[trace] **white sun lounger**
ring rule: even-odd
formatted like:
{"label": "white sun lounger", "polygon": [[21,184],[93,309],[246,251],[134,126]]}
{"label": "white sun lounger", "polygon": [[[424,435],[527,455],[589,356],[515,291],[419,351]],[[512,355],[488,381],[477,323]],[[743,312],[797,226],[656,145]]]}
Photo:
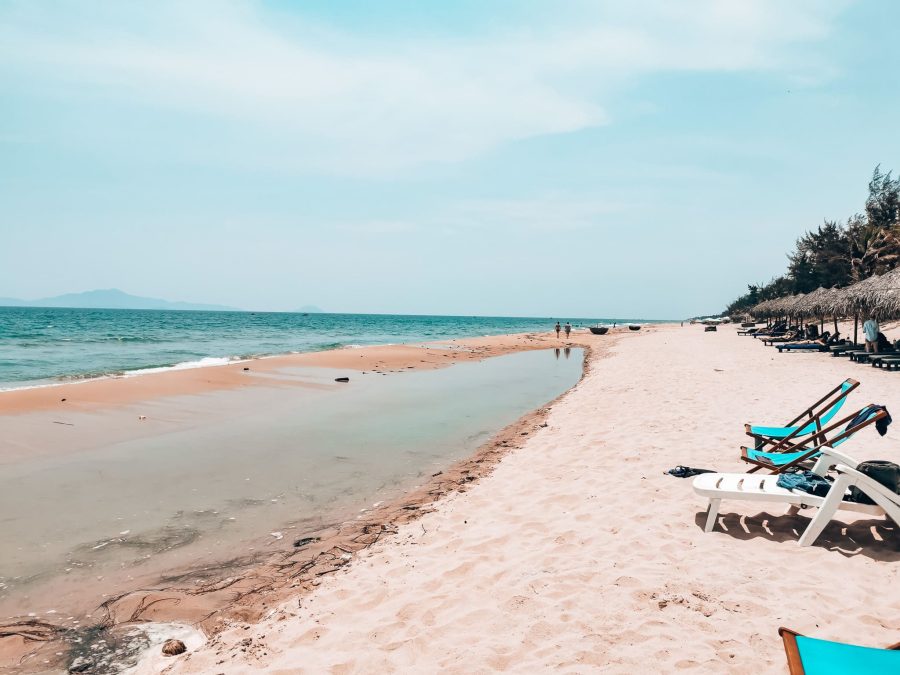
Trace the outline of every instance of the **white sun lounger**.
{"label": "white sun lounger", "polygon": [[[789,512],[795,513],[798,508],[818,506],[819,510],[799,540],[801,546],[811,545],[819,535],[838,509],[860,512],[875,515],[887,515],[900,525],[900,496],[890,491],[884,486],[846,464],[838,463],[835,468],[838,475],[827,497],[823,498],[800,491],[793,491],[777,486],[778,475],[757,476],[744,473],[710,473],[698,475],[692,483],[696,493],[709,499],[705,532],[713,531],[716,523],[720,504],[723,499],[782,503],[790,507]],[[877,504],[871,505],[843,501],[843,496],[852,484],[856,486],[870,497]],[[852,459],[846,458],[849,463],[856,464]]]}

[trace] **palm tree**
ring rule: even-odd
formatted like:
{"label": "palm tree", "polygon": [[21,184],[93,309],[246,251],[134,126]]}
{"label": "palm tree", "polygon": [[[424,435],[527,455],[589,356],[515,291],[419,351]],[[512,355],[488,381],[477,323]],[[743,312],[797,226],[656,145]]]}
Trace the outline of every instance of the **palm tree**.
{"label": "palm tree", "polygon": [[882,273],[891,269],[900,263],[900,229],[896,225],[886,228],[857,215],[849,220],[847,226],[847,235],[849,240],[851,273],[856,282],[876,274]]}

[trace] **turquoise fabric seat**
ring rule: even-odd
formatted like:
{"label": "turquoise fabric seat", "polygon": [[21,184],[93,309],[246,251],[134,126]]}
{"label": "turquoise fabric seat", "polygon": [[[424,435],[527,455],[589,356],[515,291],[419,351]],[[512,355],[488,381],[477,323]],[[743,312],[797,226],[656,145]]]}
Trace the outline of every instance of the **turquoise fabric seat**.
{"label": "turquoise fabric seat", "polygon": [[[817,459],[821,453],[817,451],[813,452],[809,447],[797,451],[789,452],[766,452],[758,449],[744,448],[743,451],[746,459],[755,462],[760,462],[772,467],[782,467],[801,459]],[[814,447],[821,447],[825,445],[832,448],[836,448],[851,438],[857,432],[859,427],[879,414],[881,408],[872,405],[864,408],[856,418],[850,421],[841,433],[837,435],[837,439],[829,442],[822,440]]]}
{"label": "turquoise fabric seat", "polygon": [[849,673],[900,673],[900,650],[879,649],[829,641],[797,635],[796,642],[805,675],[845,675]]}
{"label": "turquoise fabric seat", "polygon": [[[745,453],[749,459],[756,461],[761,461],[772,466],[778,467],[786,465],[806,455],[810,451],[804,450],[793,452],[781,453],[765,452],[748,448]],[[809,458],[816,458],[820,453],[816,452]]]}
{"label": "turquoise fabric seat", "polygon": [[[789,427],[762,426],[750,425],[750,433],[754,435],[765,436],[771,438],[784,438],[793,434],[799,428],[799,432],[793,437],[797,438],[809,435],[815,433],[817,429],[815,422],[811,422],[800,429],[799,426]],[[820,418],[820,426],[823,427],[835,416],[847,400],[847,395],[852,386],[850,382],[844,382],[839,388],[844,395],[835,402]]]}

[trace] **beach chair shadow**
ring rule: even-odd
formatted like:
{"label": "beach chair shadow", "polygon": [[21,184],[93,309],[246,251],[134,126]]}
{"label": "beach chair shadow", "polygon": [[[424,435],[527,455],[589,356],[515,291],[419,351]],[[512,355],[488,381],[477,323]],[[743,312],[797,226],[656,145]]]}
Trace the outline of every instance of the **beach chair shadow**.
{"label": "beach chair shadow", "polygon": [[[868,518],[849,523],[831,521],[825,526],[814,545],[851,557],[861,555],[877,561],[900,562],[900,528],[892,520],[880,518]],[[796,542],[808,528],[816,510],[812,509],[808,516],[785,514],[776,515],[763,511],[751,516],[731,513],[719,515],[716,531],[739,540],[766,539],[779,543]],[[706,510],[696,513],[695,522],[702,530],[708,520]]]}

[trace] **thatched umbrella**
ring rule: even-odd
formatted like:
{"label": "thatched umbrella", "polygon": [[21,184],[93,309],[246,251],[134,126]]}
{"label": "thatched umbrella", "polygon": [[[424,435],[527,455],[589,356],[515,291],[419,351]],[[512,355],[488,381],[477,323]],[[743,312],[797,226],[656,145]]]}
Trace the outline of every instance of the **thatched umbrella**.
{"label": "thatched umbrella", "polygon": [[750,309],[749,313],[756,318],[764,319],[768,319],[773,316],[771,305],[772,305],[773,300],[766,300],[759,303]]}
{"label": "thatched umbrella", "polygon": [[841,293],[841,299],[839,304],[840,312],[846,316],[858,316],[860,312],[866,309],[865,304],[869,287],[873,285],[878,277],[872,276],[843,289]]}
{"label": "thatched umbrella", "polygon": [[804,296],[794,303],[794,310],[798,317],[807,319],[814,318],[818,318],[820,323],[820,328],[823,328],[823,315],[818,310],[818,304],[820,299],[823,294],[827,293],[828,289],[821,287]]}
{"label": "thatched umbrella", "polygon": [[837,333],[837,318],[840,313],[839,308],[839,303],[842,296],[840,289],[820,287],[806,295],[798,301],[795,308],[801,317],[808,318],[818,318],[820,323],[820,329],[824,329],[824,319],[829,316],[834,317],[835,329]]}
{"label": "thatched umbrella", "polygon": [[869,283],[856,293],[857,302],[864,313],[871,317],[884,320],[900,317],[900,266],[891,271],[876,277],[870,278]]}
{"label": "thatched umbrella", "polygon": [[881,318],[887,318],[897,315],[897,308],[898,304],[896,287],[900,286],[900,273],[897,268],[880,276],[874,275],[855,284],[843,290],[840,305],[842,312],[845,316],[854,316],[854,342],[858,342],[858,324],[860,315]]}
{"label": "thatched umbrella", "polygon": [[826,293],[828,289],[821,287],[805,295],[794,304],[794,309],[798,316],[805,318],[816,317],[822,316],[818,312],[818,302],[823,293]]}
{"label": "thatched umbrella", "polygon": [[799,318],[800,314],[799,315],[802,301],[805,296],[803,293],[790,296],[784,296],[778,304],[778,310],[790,320],[790,318]]}

